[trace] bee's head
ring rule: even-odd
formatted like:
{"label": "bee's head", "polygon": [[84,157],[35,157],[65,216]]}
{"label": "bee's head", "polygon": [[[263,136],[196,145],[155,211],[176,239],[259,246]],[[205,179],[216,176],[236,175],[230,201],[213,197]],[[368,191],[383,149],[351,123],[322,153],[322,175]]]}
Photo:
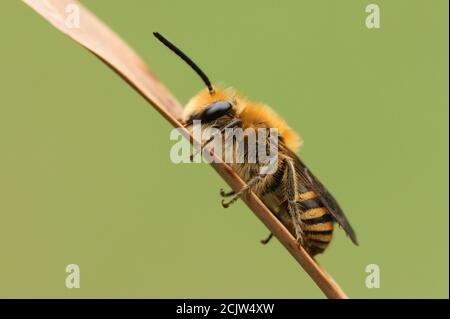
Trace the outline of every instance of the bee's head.
{"label": "bee's head", "polygon": [[183,52],[160,34],[154,31],[154,36],[183,60],[197,73],[206,85],[206,89],[202,90],[199,94],[195,96],[188,102],[183,113],[183,120],[184,124],[190,124],[194,120],[200,120],[204,123],[210,123],[224,116],[229,115],[236,111],[237,105],[237,100],[236,95],[232,89],[222,90],[212,85],[205,73]]}
{"label": "bee's head", "polygon": [[188,102],[183,111],[183,122],[186,124],[190,124],[194,120],[201,120],[202,124],[207,124],[226,116],[233,117],[238,111],[242,103],[239,103],[241,99],[237,95],[234,90],[230,89],[223,90],[216,86],[213,86],[214,92],[211,94],[207,88],[201,91]]}

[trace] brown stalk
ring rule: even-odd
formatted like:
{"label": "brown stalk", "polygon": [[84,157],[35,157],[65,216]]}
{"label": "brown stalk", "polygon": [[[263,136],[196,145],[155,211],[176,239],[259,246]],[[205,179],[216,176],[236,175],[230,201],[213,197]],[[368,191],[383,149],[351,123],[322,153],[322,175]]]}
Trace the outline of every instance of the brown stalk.
{"label": "brown stalk", "polygon": [[[166,87],[152,74],[143,61],[129,46],[94,15],[76,1],[72,0],[22,0],[56,28],[90,51],[98,57],[116,72],[142,96],[169,122],[183,133],[185,137],[189,138],[189,132],[185,130],[179,121],[182,111],[182,106]],[[263,203],[257,196],[250,192],[243,200],[254,213],[278,239],[309,275],[328,298],[346,299],[346,295],[333,279],[309,256],[303,248],[298,245],[295,239]],[[216,171],[229,185],[235,192],[246,185],[239,176],[234,173],[228,165],[216,158],[216,163],[210,163]],[[69,4],[74,4],[79,8],[80,20],[80,28],[72,27],[67,23],[68,15],[66,9]]]}

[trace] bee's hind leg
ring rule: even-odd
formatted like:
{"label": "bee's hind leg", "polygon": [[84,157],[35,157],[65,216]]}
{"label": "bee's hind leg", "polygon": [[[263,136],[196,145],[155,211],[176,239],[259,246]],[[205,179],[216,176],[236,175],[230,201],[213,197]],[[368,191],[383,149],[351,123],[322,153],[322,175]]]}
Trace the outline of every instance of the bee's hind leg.
{"label": "bee's hind leg", "polygon": [[299,208],[297,204],[296,197],[298,193],[297,186],[297,181],[295,173],[295,168],[293,163],[291,159],[287,157],[286,161],[287,165],[286,164],[287,174],[287,188],[286,186],[288,201],[288,211],[291,217],[295,232],[296,239],[302,246],[304,242],[303,239],[304,234],[302,228],[302,221],[301,221]]}
{"label": "bee's hind leg", "polygon": [[[247,192],[253,187],[264,179],[263,178],[260,174],[249,181],[245,187],[244,187],[236,193],[234,193],[233,197],[227,202],[226,203],[224,199],[222,199],[222,206],[225,208],[227,208],[233,203],[242,195]],[[226,197],[228,196],[224,196],[222,197]],[[227,195],[226,192],[225,195]],[[233,195],[228,195],[231,196]]]}

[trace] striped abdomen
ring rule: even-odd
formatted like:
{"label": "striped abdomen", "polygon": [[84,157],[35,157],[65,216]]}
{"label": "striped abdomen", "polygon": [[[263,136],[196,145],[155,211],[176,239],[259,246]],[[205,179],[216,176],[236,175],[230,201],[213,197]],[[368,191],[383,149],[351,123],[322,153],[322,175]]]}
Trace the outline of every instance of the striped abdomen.
{"label": "striped abdomen", "polygon": [[303,229],[305,236],[305,245],[308,252],[312,255],[323,252],[327,247],[332,238],[334,222],[332,216],[317,197],[316,193],[312,191],[310,191],[299,194],[296,199],[300,209],[300,217],[304,225]]}

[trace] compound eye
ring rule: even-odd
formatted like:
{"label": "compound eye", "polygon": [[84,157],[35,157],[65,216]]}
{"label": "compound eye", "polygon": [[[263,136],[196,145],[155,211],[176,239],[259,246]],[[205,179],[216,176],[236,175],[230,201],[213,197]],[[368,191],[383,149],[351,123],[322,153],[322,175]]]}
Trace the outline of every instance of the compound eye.
{"label": "compound eye", "polygon": [[200,120],[205,123],[211,122],[221,117],[222,116],[227,114],[232,108],[232,104],[228,101],[221,100],[209,105],[201,114],[199,117]]}

